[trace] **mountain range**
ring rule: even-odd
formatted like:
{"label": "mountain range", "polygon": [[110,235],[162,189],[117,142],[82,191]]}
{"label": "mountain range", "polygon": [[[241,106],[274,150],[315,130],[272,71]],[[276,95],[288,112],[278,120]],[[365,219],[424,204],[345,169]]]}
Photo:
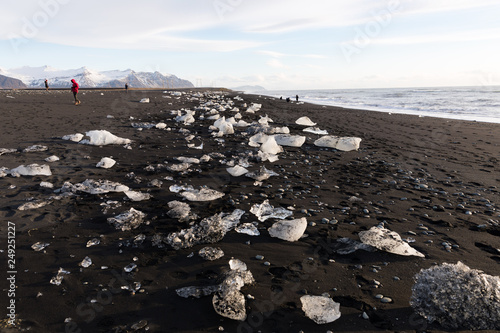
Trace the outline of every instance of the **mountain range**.
{"label": "mountain range", "polygon": [[[67,88],[71,86],[71,79],[75,79],[82,88],[123,88],[127,82],[130,88],[190,88],[195,86],[190,81],[179,78],[175,75],[169,74],[164,75],[157,71],[153,72],[136,72],[130,69],[123,70],[98,71],[83,67],[76,69],[62,70],[53,68],[48,66],[38,67],[32,67],[27,66],[19,68],[6,70],[0,68],[0,76],[4,76],[8,78],[20,80],[28,88],[44,88],[44,82],[47,78],[50,88]],[[15,81],[5,79],[5,84],[0,83],[0,88],[21,88],[18,83],[14,86]]]}

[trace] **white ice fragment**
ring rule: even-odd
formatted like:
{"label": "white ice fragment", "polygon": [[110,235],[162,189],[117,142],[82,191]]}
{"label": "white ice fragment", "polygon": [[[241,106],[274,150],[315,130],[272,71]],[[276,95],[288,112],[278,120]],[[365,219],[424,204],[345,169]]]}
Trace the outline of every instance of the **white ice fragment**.
{"label": "white ice fragment", "polygon": [[235,230],[236,232],[249,235],[252,236],[258,236],[261,234],[260,233],[257,227],[258,225],[257,221],[252,223],[244,223],[236,227]]}
{"label": "white ice fragment", "polygon": [[39,199],[41,200],[36,200],[27,202],[21,205],[17,208],[18,210],[22,211],[40,208],[45,206],[51,203],[53,201],[47,200],[43,200]]}
{"label": "white ice fragment", "polygon": [[124,194],[132,201],[136,201],[134,202],[140,201],[150,200],[151,196],[149,193],[144,193],[137,191],[125,191]]}
{"label": "white ice fragment", "polygon": [[225,194],[221,192],[211,189],[203,187],[204,188],[202,188],[198,190],[193,189],[191,190],[186,190],[182,192],[179,193],[180,195],[190,201],[210,201],[215,200],[224,196]]}
{"label": "white ice fragment", "polygon": [[270,218],[284,219],[292,215],[293,212],[284,208],[280,207],[276,208],[270,204],[269,205],[269,200],[265,200],[262,204],[255,204],[251,207],[250,212],[254,214],[258,219],[258,220],[262,222]]}
{"label": "white ice fragment", "polygon": [[107,222],[115,226],[116,229],[120,229],[124,231],[135,229],[143,223],[146,214],[131,207],[130,210],[116,216],[108,218]]}
{"label": "white ice fragment", "polygon": [[178,201],[171,201],[167,204],[170,209],[167,213],[168,217],[175,218],[179,220],[179,222],[186,222],[188,221],[196,218],[196,215],[191,213],[191,209],[189,205],[186,203]]}
{"label": "white ice fragment", "polygon": [[200,159],[196,158],[188,157],[180,156],[182,157],[176,157],[177,160],[180,161],[184,163],[196,164],[200,164]]}
{"label": "white ice fragment", "polygon": [[26,166],[22,165],[10,170],[11,175],[12,174],[18,174],[24,176],[33,176],[37,175],[50,176],[52,175],[50,168],[48,165],[44,165],[32,164]]}
{"label": "white ice fragment", "polygon": [[96,167],[103,168],[107,169],[110,168],[116,164],[116,161],[111,158],[105,157],[103,157],[96,165]]}
{"label": "white ice fragment", "polygon": [[305,217],[293,220],[287,220],[279,221],[273,224],[271,228],[268,229],[270,235],[273,237],[292,242],[299,240],[305,232],[307,225],[307,221]]}
{"label": "white ice fragment", "polygon": [[48,157],[44,160],[47,162],[54,162],[60,160],[59,157],[58,157],[54,155]]}
{"label": "white ice fragment", "polygon": [[228,168],[226,168],[226,171],[234,177],[238,177],[248,173],[248,170],[245,168],[239,165],[236,165],[236,166]]}
{"label": "white ice fragment", "polygon": [[275,134],[274,137],[277,144],[283,146],[297,147],[301,147],[304,143],[307,137],[303,136],[284,134]]}
{"label": "white ice fragment", "polygon": [[363,243],[374,247],[380,250],[395,254],[406,256],[413,256],[424,257],[426,256],[413,248],[407,243],[402,240],[399,234],[393,231],[384,228],[379,226],[375,226],[366,231],[362,231],[358,234],[360,239]]}
{"label": "white ice fragment", "polygon": [[48,246],[50,245],[50,243],[36,242],[30,247],[35,251],[40,251],[44,249]]}
{"label": "white ice fragment", "polygon": [[41,187],[48,188],[52,188],[55,186],[52,183],[43,181],[39,184],[40,186]]}
{"label": "white ice fragment", "polygon": [[100,145],[119,144],[130,144],[132,140],[118,137],[106,130],[93,130],[85,133],[90,138],[80,141],[80,143],[84,144],[102,146]]}
{"label": "white ice fragment", "polygon": [[361,138],[353,137],[347,137],[327,136],[323,136],[314,142],[315,146],[333,148],[343,151],[350,151],[359,149],[360,143],[362,140]]}
{"label": "white ice fragment", "polygon": [[232,259],[229,261],[229,265],[231,270],[235,270],[246,271],[247,269],[247,265],[242,261],[238,259]]}
{"label": "white ice fragment", "polygon": [[65,140],[76,142],[80,142],[83,139],[84,135],[80,133],[75,133],[77,134],[71,134],[63,136],[62,139]]}
{"label": "white ice fragment", "polygon": [[70,274],[70,272],[61,268],[58,271],[57,275],[53,277],[50,281],[50,283],[55,285],[59,285],[61,284],[64,277],[64,275]]}
{"label": "white ice fragment", "polygon": [[158,123],[154,126],[158,129],[164,129],[168,126],[164,123],[162,122]]}
{"label": "white ice fragment", "polygon": [[313,122],[306,116],[305,116],[298,118],[295,122],[296,124],[306,126],[314,126],[317,124]]}
{"label": "white ice fragment", "polygon": [[262,106],[262,104],[255,103],[251,103],[253,104],[245,111],[249,113],[254,113],[260,110]]}
{"label": "white ice fragment", "polygon": [[221,222],[226,232],[228,232],[236,227],[240,222],[241,217],[244,215],[245,211],[244,211],[240,209],[236,209],[230,214],[223,213],[222,216],[221,214],[222,220]]}
{"label": "white ice fragment", "polygon": [[17,152],[17,149],[1,148],[0,149],[0,155],[12,153]]}
{"label": "white ice fragment", "polygon": [[486,274],[481,271],[470,268],[459,261],[457,264],[444,263],[427,269],[423,269],[414,277],[415,283],[412,289],[410,304],[416,312],[431,323],[437,321],[441,326],[453,331],[460,330],[493,330],[498,331],[500,327],[500,277]]}
{"label": "white ice fragment", "polygon": [[226,230],[222,220],[222,213],[220,213],[208,218],[204,218],[199,224],[194,225],[188,229],[183,229],[178,232],[172,232],[166,237],[164,241],[175,249],[177,250],[183,248],[189,248],[198,244],[215,243],[223,239],[226,233]]}
{"label": "white ice fragment", "polygon": [[254,172],[249,172],[245,174],[247,177],[252,178],[258,181],[262,181],[267,179],[271,177],[272,176],[278,176],[278,174],[273,171],[266,168],[264,167],[266,166],[261,166],[259,170]]}
{"label": "white ice fragment", "polygon": [[323,324],[330,323],[340,318],[341,315],[340,310],[340,304],[333,301],[330,297],[322,296],[305,295],[300,298],[302,305],[302,309],[307,317],[311,319],[318,324]]}
{"label": "white ice fragment", "polygon": [[308,127],[302,130],[305,132],[321,135],[328,135],[328,131],[324,130],[319,129],[321,128],[315,127]]}
{"label": "white ice fragment", "polygon": [[258,121],[259,124],[268,125],[268,123],[273,122],[273,121],[266,113],[266,116],[261,116],[259,120]]}
{"label": "white ice fragment", "polygon": [[124,192],[129,191],[129,187],[116,182],[105,180],[98,180],[88,179],[83,182],[73,185],[69,183],[65,183],[70,191],[74,192],[79,191],[88,193],[93,194],[102,194],[110,192]]}
{"label": "white ice fragment", "polygon": [[260,150],[264,153],[273,154],[277,154],[283,152],[283,148],[279,145],[278,144],[275,139],[274,136],[269,136],[265,142],[261,145]]}
{"label": "white ice fragment", "polygon": [[148,98],[143,98],[138,102],[141,103],[150,103],[150,99]]}
{"label": "white ice fragment", "polygon": [[234,130],[233,125],[225,120],[225,117],[223,117],[214,122],[213,126],[217,128],[219,131],[219,136],[221,132],[223,136],[224,135],[234,134]]}
{"label": "white ice fragment", "polygon": [[191,164],[189,163],[181,163],[177,164],[174,164],[167,166],[167,169],[172,172],[182,172],[188,170],[191,166]]}
{"label": "white ice fragment", "polygon": [[185,125],[187,125],[195,122],[195,117],[194,119],[195,112],[191,110],[186,110],[186,114],[182,115],[183,116],[179,115],[175,117],[175,119],[176,122],[182,123]]}
{"label": "white ice fragment", "polygon": [[39,145],[35,145],[28,147],[23,150],[24,153],[35,152],[40,152],[48,150],[48,148],[47,146]]}
{"label": "white ice fragment", "polygon": [[94,238],[90,240],[86,243],[86,247],[90,247],[93,246],[98,245],[100,244],[100,240],[98,238]]}
{"label": "white ice fragment", "polygon": [[90,257],[86,256],[79,264],[79,266],[86,268],[92,265],[92,261]]}
{"label": "white ice fragment", "polygon": [[203,247],[205,248],[200,249],[198,253],[199,256],[206,260],[213,261],[221,258],[224,256],[224,252],[220,248],[208,247]]}

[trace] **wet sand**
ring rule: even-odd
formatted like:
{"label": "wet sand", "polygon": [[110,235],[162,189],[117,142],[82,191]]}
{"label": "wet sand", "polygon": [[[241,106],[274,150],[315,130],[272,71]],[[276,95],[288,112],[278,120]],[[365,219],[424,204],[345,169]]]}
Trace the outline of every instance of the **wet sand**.
{"label": "wet sand", "polygon": [[[446,331],[437,324],[428,324],[409,306],[413,276],[425,267],[458,261],[492,275],[500,275],[499,237],[500,125],[385,113],[289,102],[268,97],[224,92],[226,99],[239,95],[244,101],[234,101],[247,123],[267,114],[274,121],[273,126],[289,126],[291,133],[308,136],[301,148],[286,147],[275,163],[252,161],[251,172],[263,165],[279,174],[256,186],[250,177],[230,177],[223,162],[257,149],[248,146],[249,135],[243,135],[245,128],[236,128],[236,133],[215,141],[208,129],[214,120],[199,120],[187,126],[175,122],[171,110],[194,109],[203,101],[191,99],[193,88],[179,98],[159,91],[80,91],[81,106],[73,106],[70,91],[0,91],[0,148],[15,148],[17,152],[0,155],[0,167],[13,168],[34,163],[50,165],[52,176],[0,177],[2,269],[6,273],[8,221],[15,223],[16,314],[18,326],[7,331],[56,332],[207,332],[311,332]],[[225,256],[215,261],[205,261],[196,253],[208,244],[185,249],[153,246],[152,238],[189,227],[168,216],[168,202],[183,199],[168,189],[172,185],[206,185],[225,194],[223,198],[208,202],[188,202],[200,219],[239,208],[246,211],[241,223],[258,221],[249,208],[267,199],[275,207],[295,207],[293,218],[307,217],[306,237],[294,243],[270,237],[267,230],[275,221],[271,219],[259,224],[260,236],[251,236],[231,231],[219,243],[211,245],[223,249]],[[211,296],[185,299],[176,295],[176,288],[213,285],[233,257],[245,262],[257,282],[241,289],[247,296],[247,321],[240,322],[219,316],[213,309]],[[359,241],[358,233],[381,223],[410,241],[411,246],[425,254],[425,258],[399,256],[380,251],[338,255],[336,239],[346,237]],[[66,182],[80,183],[87,179],[115,181],[152,196],[151,200],[136,202],[124,199],[124,193],[93,194],[79,193],[37,209],[21,211],[17,207],[33,199],[47,199]],[[318,135],[303,132],[294,120],[306,115],[332,135],[361,137],[360,150],[347,152],[313,146]],[[333,323],[317,325],[301,311],[300,296],[326,293],[339,303],[342,316]],[[64,135],[104,129],[120,137],[134,140],[129,150],[122,145],[90,146],[60,139]],[[130,231],[117,230],[106,220],[132,207],[145,213],[147,222]],[[176,164],[175,156],[198,157],[212,153],[211,161],[192,166],[187,173],[173,172],[158,166]],[[130,123],[165,123],[170,130],[133,128]],[[70,272],[59,286],[49,283],[61,267]],[[112,157],[118,163],[110,169],[95,168],[102,157]],[[187,148],[186,135],[180,128],[188,129],[196,146],[203,142],[203,150]],[[245,113],[242,104],[261,103],[263,108],[254,114]],[[22,150],[33,145],[47,145],[48,151],[26,153]],[[38,241],[51,244],[37,253],[30,246]],[[85,269],[78,265],[88,255],[93,264]],[[380,303],[377,293],[392,298],[392,303]],[[122,269],[132,262],[138,267],[129,274]],[[54,154],[61,160],[49,164],[43,160]],[[101,244],[86,248],[88,240],[98,238]],[[0,307],[5,311],[9,297],[1,296]],[[1,290],[5,296],[9,285],[2,277]],[[39,187],[42,181],[54,184],[53,189]],[[147,238],[141,243],[135,237],[141,233]],[[151,103],[138,103],[144,97],[150,98]],[[225,111],[220,115],[233,116],[235,112]],[[150,183],[161,179],[161,187]]]}

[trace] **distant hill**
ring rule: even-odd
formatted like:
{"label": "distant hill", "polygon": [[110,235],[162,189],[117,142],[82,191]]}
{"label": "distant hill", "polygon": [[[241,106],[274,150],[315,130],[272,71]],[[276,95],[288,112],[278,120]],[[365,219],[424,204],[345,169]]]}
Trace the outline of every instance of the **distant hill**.
{"label": "distant hill", "polygon": [[2,75],[0,75],[0,89],[20,89],[27,88],[27,87],[21,80]]}
{"label": "distant hill", "polygon": [[26,66],[20,68],[5,70],[0,69],[0,74],[6,75],[20,80],[29,88],[44,88],[44,81],[47,79],[51,88],[67,88],[71,86],[71,79],[75,79],[82,88],[123,88],[127,82],[130,88],[191,88],[195,86],[189,81],[183,79],[171,74],[162,74],[158,72],[136,72],[130,69],[124,70],[97,71],[82,67],[77,69],[61,70],[47,66],[39,67],[30,67]]}
{"label": "distant hill", "polygon": [[267,90],[263,87],[258,85],[246,85],[244,86],[238,86],[240,87],[231,88],[231,89],[236,91],[253,92],[265,91]]}

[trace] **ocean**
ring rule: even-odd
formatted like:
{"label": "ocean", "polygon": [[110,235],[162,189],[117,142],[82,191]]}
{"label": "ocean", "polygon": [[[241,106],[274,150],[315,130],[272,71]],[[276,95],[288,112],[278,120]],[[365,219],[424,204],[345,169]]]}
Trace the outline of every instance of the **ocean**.
{"label": "ocean", "polygon": [[295,95],[299,95],[299,101],[325,105],[330,105],[358,109],[436,117],[443,118],[495,123],[500,123],[500,86],[476,86],[472,87],[444,87],[422,88],[344,89],[322,90],[293,90],[254,92],[260,94],[284,99],[288,97],[295,101]]}

